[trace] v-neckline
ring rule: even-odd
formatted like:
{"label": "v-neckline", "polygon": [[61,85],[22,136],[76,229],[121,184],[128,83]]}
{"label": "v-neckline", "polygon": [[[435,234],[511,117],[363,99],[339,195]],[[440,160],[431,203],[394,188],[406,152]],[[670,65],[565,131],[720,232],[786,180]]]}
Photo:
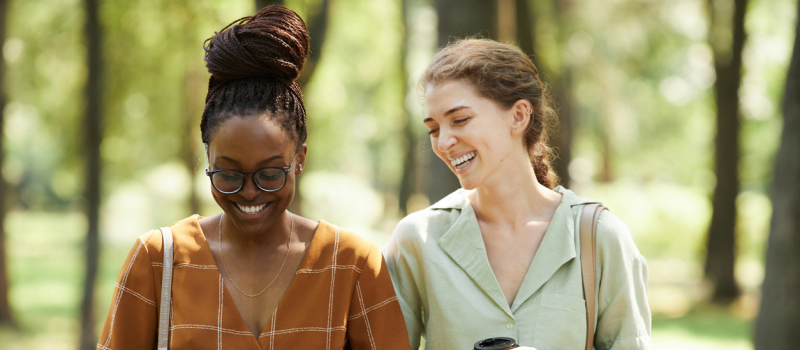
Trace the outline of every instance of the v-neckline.
{"label": "v-neckline", "polygon": [[[541,288],[560,266],[575,257],[574,238],[568,199],[562,194],[561,201],[553,215],[538,249],[525,274],[513,302],[509,305],[489,262],[479,223],[469,200],[463,202],[457,219],[439,240],[439,245],[478,285],[492,300],[510,316],[514,318],[514,312],[537,291]],[[483,252],[475,253],[475,248]],[[562,234],[560,230],[567,231]]]}
{"label": "v-neckline", "polygon": [[[260,340],[264,334],[269,332],[275,319],[271,317],[259,334],[258,339],[254,336],[244,320],[241,313],[232,296],[216,262],[205,234],[199,222],[200,217],[198,214],[193,223],[197,228],[200,234],[198,245],[201,247],[201,253],[216,265],[219,278],[223,286],[222,291],[223,304],[227,303],[233,305],[238,317],[237,321],[242,327],[247,330],[250,334],[249,338],[253,340],[259,349],[263,349]],[[318,224],[314,232],[314,234],[309,245],[306,249],[297,270],[302,270],[308,263],[308,251],[318,244],[321,229],[323,225],[328,226],[328,224],[322,220],[317,220]],[[292,280],[273,311],[273,315],[281,306],[286,296],[295,285],[295,279],[293,276]],[[297,276],[297,271],[293,274]]]}

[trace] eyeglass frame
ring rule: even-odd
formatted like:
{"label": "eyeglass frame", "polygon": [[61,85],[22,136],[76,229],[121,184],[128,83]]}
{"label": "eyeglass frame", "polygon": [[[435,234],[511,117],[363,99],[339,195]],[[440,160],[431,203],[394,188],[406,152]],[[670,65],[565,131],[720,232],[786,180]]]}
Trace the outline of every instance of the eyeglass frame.
{"label": "eyeglass frame", "polygon": [[[244,186],[245,180],[248,176],[252,176],[253,181],[257,188],[265,192],[276,192],[284,188],[286,183],[288,180],[288,175],[294,163],[299,152],[297,152],[289,166],[283,167],[266,167],[260,168],[253,172],[247,173],[243,173],[240,171],[233,169],[227,169],[209,170],[208,153],[206,153],[206,159],[207,167],[205,170],[206,175],[208,176],[213,188],[220,193],[225,194],[234,194],[240,191]],[[272,190],[268,190],[261,187],[253,175],[254,175],[264,169],[278,169],[284,171],[284,182],[278,189]],[[235,171],[243,176],[241,184],[236,190],[229,192],[222,191],[214,184],[213,177],[214,174],[223,171]],[[206,143],[206,150],[208,151],[208,146]]]}

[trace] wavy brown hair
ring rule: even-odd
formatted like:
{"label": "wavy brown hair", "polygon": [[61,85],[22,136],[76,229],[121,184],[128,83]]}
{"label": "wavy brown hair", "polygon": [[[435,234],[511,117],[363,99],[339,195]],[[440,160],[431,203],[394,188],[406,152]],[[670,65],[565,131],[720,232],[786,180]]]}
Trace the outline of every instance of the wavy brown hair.
{"label": "wavy brown hair", "polygon": [[436,85],[446,81],[457,80],[464,80],[470,83],[481,96],[491,99],[504,109],[509,109],[519,100],[527,100],[533,106],[533,113],[525,131],[524,140],[538,182],[551,189],[558,184],[558,178],[549,163],[554,153],[548,144],[547,127],[555,124],[556,115],[550,104],[549,93],[539,78],[537,69],[529,57],[516,46],[485,39],[468,38],[452,42],[436,54],[427,68],[421,82],[423,91],[430,85]]}
{"label": "wavy brown hair", "polygon": [[270,5],[260,10],[253,16],[248,16],[234,21],[206,41],[204,46],[206,66],[211,75],[200,127],[203,142],[208,144],[216,131],[223,122],[232,117],[250,117],[262,115],[266,112],[285,130],[295,138],[298,151],[307,138],[306,115],[301,88],[296,81],[310,51],[309,37],[305,23],[294,11],[279,5]]}

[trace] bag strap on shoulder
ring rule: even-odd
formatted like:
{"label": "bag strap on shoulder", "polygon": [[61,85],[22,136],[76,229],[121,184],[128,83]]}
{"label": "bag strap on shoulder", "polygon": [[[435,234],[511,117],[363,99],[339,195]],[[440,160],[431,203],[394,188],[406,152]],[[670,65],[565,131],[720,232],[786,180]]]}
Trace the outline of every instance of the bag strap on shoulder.
{"label": "bag strap on shoulder", "polygon": [[592,350],[595,331],[596,327],[595,308],[595,302],[596,298],[595,291],[596,237],[596,228],[601,212],[608,209],[599,203],[591,203],[585,205],[580,224],[580,253],[584,295],[586,304],[587,316],[586,350]]}
{"label": "bag strap on shoulder", "polygon": [[162,268],[161,298],[159,312],[158,340],[157,345],[158,350],[168,350],[169,323],[171,303],[171,288],[173,264],[173,238],[172,233],[169,227],[160,228],[163,239],[163,252],[164,258]]}

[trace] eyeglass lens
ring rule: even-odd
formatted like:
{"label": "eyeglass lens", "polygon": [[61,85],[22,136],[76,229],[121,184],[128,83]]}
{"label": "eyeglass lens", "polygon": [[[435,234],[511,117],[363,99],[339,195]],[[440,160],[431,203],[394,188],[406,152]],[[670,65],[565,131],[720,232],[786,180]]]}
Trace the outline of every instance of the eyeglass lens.
{"label": "eyeglass lens", "polygon": [[[255,182],[262,190],[273,191],[280,189],[285,183],[285,173],[283,170],[274,168],[263,168],[253,175]],[[211,178],[213,184],[220,192],[235,192],[242,187],[245,176],[241,172],[231,170],[229,171],[222,171],[214,173]]]}

